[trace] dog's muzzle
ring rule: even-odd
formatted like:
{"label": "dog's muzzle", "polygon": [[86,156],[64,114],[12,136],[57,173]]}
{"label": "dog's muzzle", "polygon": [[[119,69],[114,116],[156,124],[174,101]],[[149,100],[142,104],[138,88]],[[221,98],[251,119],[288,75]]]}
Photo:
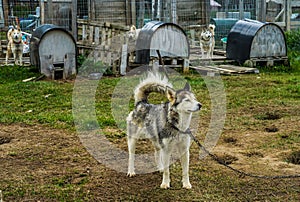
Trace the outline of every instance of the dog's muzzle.
{"label": "dog's muzzle", "polygon": [[194,112],[199,111],[202,107],[201,103],[198,103],[197,106],[197,108],[193,110],[189,110],[189,112]]}

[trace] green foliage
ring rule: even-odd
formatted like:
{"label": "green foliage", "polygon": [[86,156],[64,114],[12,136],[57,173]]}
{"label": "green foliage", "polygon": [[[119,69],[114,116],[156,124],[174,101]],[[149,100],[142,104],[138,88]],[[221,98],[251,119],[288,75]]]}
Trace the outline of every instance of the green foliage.
{"label": "green foliage", "polygon": [[300,29],[296,29],[298,30],[291,30],[293,31],[286,32],[286,40],[288,51],[288,55],[290,63],[291,69],[293,69],[295,71],[299,71],[300,69]]}
{"label": "green foliage", "polygon": [[79,74],[82,76],[88,76],[93,73],[101,73],[105,75],[111,75],[112,73],[111,68],[104,64],[103,62],[99,61],[94,61],[94,59],[92,58],[87,57],[83,55],[79,55],[81,56],[78,56],[77,60],[79,68]]}
{"label": "green foliage", "polygon": [[287,32],[286,33],[286,40],[287,46],[289,51],[299,51],[300,53],[300,29],[296,29],[298,30],[294,30]]}

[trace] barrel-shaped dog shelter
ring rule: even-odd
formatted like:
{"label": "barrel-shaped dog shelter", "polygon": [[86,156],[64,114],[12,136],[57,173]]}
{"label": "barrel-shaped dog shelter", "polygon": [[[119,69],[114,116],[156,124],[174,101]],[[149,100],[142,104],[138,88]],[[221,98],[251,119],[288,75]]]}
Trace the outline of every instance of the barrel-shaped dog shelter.
{"label": "barrel-shaped dog shelter", "polygon": [[135,63],[142,64],[149,64],[151,58],[159,58],[157,51],[158,50],[162,58],[167,59],[171,59],[176,60],[177,64],[181,62],[184,69],[188,62],[190,50],[188,40],[185,32],[180,26],[173,23],[168,23],[157,21],[150,21],[142,28],[137,39],[136,46],[136,52]]}
{"label": "barrel-shaped dog shelter", "polygon": [[50,24],[46,24],[37,28],[33,33],[30,40],[30,58],[31,64],[39,68],[41,73],[52,79],[66,79],[76,74],[76,59],[77,55],[76,42],[72,35],[66,30],[57,26]]}
{"label": "barrel-shaped dog shelter", "polygon": [[263,23],[258,21],[246,19],[244,20],[239,20],[232,28],[227,38],[227,43],[226,50],[227,58],[235,60],[239,62],[239,63],[243,63],[247,60],[258,58],[278,58],[287,56],[287,52],[286,41],[284,33],[281,28],[277,25],[273,23]]}

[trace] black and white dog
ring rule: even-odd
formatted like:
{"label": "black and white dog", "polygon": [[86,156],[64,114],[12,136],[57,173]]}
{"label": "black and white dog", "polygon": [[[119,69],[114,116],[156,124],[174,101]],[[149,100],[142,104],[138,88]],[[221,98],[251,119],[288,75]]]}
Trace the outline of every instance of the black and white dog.
{"label": "black and white dog", "polygon": [[[134,91],[135,107],[133,111],[131,111],[127,118],[127,130],[129,157],[128,174],[131,177],[135,175],[134,165],[136,142],[139,138],[149,138],[152,142],[155,149],[155,157],[159,170],[163,171],[163,178],[160,187],[166,189],[170,187],[170,173],[169,171],[170,157],[174,149],[178,149],[181,156],[180,158],[182,167],[182,178],[183,188],[189,189],[192,187],[189,180],[189,151],[190,143],[189,129],[192,117],[192,113],[200,110],[201,105],[197,100],[192,92],[189,84],[186,84],[184,88],[176,91],[166,77],[154,72],[148,72],[147,77],[138,84]],[[156,92],[161,93],[167,97],[169,101],[162,104],[150,104],[148,101],[148,95],[152,92]]]}
{"label": "black and white dog", "polygon": [[[200,37],[200,46],[202,57],[202,58],[210,58],[210,60],[213,56],[213,53],[215,45],[215,37],[214,39],[215,31],[215,25],[211,24],[208,27],[208,29],[205,29],[201,32]],[[205,57],[204,53],[206,52],[206,57]]]}

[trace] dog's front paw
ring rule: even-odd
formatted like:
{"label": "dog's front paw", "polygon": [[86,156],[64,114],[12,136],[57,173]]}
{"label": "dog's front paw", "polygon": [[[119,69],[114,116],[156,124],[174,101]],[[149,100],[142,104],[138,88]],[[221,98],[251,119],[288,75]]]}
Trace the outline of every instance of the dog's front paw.
{"label": "dog's front paw", "polygon": [[170,188],[170,184],[168,183],[163,183],[159,186],[161,187],[159,188],[166,189]]}
{"label": "dog's front paw", "polygon": [[187,183],[183,183],[183,188],[187,189],[191,189],[192,187],[192,186],[188,181]]}
{"label": "dog's front paw", "polygon": [[136,174],[134,171],[132,172],[128,172],[127,175],[129,177],[134,177]]}

